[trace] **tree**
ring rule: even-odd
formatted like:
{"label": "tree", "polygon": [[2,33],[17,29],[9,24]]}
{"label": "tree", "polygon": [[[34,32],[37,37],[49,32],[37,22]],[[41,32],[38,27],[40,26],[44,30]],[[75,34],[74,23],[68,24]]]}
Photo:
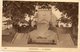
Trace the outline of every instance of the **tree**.
{"label": "tree", "polygon": [[[3,1],[3,16],[5,16],[7,18],[11,18],[11,22],[14,22],[12,23],[14,27],[15,24],[19,24],[17,23],[21,21],[25,18],[24,16],[26,12],[29,16],[34,15],[35,9],[35,3],[33,2],[27,2],[21,1],[23,2],[15,1]],[[9,21],[5,21],[8,23],[9,23]]]}
{"label": "tree", "polygon": [[[57,4],[57,1],[54,5],[56,6],[54,7],[58,9],[62,12],[64,13],[62,14],[67,14],[68,17],[71,17],[73,23],[75,23],[76,27],[78,24],[78,3],[68,2],[58,2]],[[73,24],[73,25],[74,25],[75,24]]]}
{"label": "tree", "polygon": [[78,35],[78,3],[77,2],[73,3],[75,2],[56,2],[51,4],[56,6],[55,7],[55,8],[60,10],[63,14],[67,14],[68,17],[71,17],[72,24],[72,28],[71,29],[73,38],[77,41]]}
{"label": "tree", "polygon": [[[78,3],[77,2],[73,3],[75,2],[33,2],[29,1],[31,2],[19,1],[3,1],[3,16],[8,17],[8,18],[11,17],[11,18],[13,22],[13,23],[17,24],[17,23],[25,18],[24,15],[26,12],[29,16],[34,15],[35,11],[36,11],[35,7],[36,5],[45,6],[47,9],[49,6],[50,5],[54,5],[56,9],[59,9],[63,14],[67,14],[67,17],[71,17],[72,23],[72,29],[75,33],[73,34],[76,34],[77,29],[78,30],[77,26],[78,28]],[[74,30],[74,28],[75,28],[75,29]]]}

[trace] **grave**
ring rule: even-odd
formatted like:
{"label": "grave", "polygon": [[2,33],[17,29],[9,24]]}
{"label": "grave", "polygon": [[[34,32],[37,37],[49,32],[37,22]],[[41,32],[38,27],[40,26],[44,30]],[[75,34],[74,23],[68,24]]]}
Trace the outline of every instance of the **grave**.
{"label": "grave", "polygon": [[[52,9],[38,9],[37,18],[37,27],[38,25],[37,30],[35,30],[29,33],[29,43],[38,44],[57,44],[58,38],[57,37],[57,33],[48,29],[50,25],[48,24],[50,24],[54,27],[56,27],[57,21],[57,20],[56,16],[52,14]],[[45,27],[45,25],[46,25],[46,26]]]}

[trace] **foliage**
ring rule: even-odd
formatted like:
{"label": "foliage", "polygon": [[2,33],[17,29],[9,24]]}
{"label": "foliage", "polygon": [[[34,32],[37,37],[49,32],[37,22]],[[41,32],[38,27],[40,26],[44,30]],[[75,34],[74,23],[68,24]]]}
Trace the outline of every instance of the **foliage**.
{"label": "foliage", "polygon": [[23,20],[24,16],[25,12],[26,13],[30,16],[34,14],[35,8],[34,4],[35,5],[36,4],[28,2],[24,2],[12,1],[4,1],[3,4],[3,16],[7,17],[8,19],[10,16],[14,23],[20,22],[18,21]]}
{"label": "foliage", "polygon": [[64,17],[62,17],[58,20],[64,23],[68,23],[72,22],[72,20]]}
{"label": "foliage", "polygon": [[73,24],[77,26],[78,24],[78,3],[70,2],[55,2],[54,6],[55,4],[55,8],[59,9],[62,13],[63,11],[63,14],[67,14],[67,17],[71,17],[72,21],[72,23],[75,23]]}
{"label": "foliage", "polygon": [[[49,6],[50,5],[54,5],[56,9],[59,9],[63,14],[67,14],[68,17],[71,17],[72,21],[72,24],[73,22],[75,26],[78,26],[78,3],[77,2],[73,3],[75,2],[37,2],[33,1],[35,2],[27,1],[29,2],[21,1],[22,2],[16,1],[3,1],[3,15],[6,17],[11,17],[14,22],[15,23],[23,19],[24,17],[25,19],[24,15],[26,12],[29,16],[34,15],[35,11],[36,11],[35,7],[36,5],[43,6],[44,9],[46,6],[47,9]],[[44,6],[45,6],[45,7],[44,7]]]}

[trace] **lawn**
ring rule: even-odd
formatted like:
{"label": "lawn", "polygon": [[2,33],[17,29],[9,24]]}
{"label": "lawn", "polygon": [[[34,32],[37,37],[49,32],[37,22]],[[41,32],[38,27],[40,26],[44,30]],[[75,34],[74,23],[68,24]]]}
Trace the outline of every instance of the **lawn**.
{"label": "lawn", "polygon": [[2,30],[2,41],[11,42],[14,37],[16,33],[16,31],[12,28],[8,29]]}

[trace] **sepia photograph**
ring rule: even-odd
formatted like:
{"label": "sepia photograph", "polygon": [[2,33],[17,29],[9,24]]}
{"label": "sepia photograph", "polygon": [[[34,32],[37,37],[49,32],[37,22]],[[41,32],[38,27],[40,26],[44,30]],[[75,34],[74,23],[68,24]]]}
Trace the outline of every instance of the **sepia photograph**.
{"label": "sepia photograph", "polygon": [[2,10],[2,47],[46,47],[61,48],[77,48],[78,46],[78,11],[79,3],[77,2],[54,2],[48,1],[50,2],[44,1],[3,1]]}

